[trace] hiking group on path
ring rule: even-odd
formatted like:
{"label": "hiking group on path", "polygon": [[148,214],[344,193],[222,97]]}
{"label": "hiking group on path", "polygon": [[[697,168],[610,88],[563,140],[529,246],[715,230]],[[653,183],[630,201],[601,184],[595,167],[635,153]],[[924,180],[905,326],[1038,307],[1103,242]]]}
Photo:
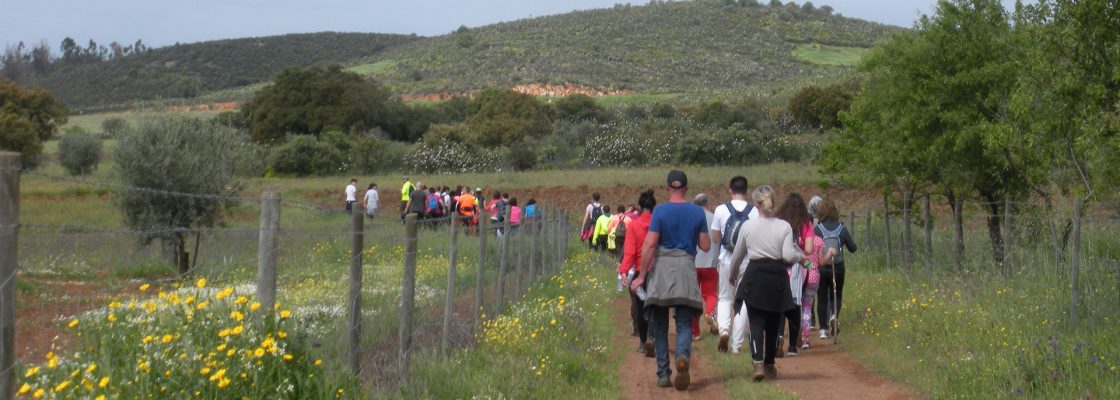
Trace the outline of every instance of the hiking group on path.
{"label": "hiking group on path", "polygon": [[[536,200],[531,197],[522,207],[517,197],[511,197],[509,193],[495,191],[490,201],[484,205],[483,188],[477,188],[472,191],[469,186],[458,186],[453,190],[448,186],[427,185],[421,181],[413,185],[408,176],[403,176],[399,214],[402,224],[407,215],[414,214],[430,228],[442,223],[449,223],[453,217],[462,226],[467,227],[467,234],[477,234],[478,219],[481,214],[480,210],[485,210],[492,225],[496,227],[497,236],[502,236],[507,232],[499,225],[509,220],[511,233],[517,231],[522,225],[531,226],[532,222],[540,220],[543,213]],[[371,219],[377,215],[380,201],[380,196],[376,183],[370,183],[364,196],[359,200],[357,196],[358,179],[352,179],[345,189],[345,213],[352,214],[355,203],[365,209],[366,215]]]}
{"label": "hiking group on path", "polygon": [[[710,196],[701,194],[687,200],[688,180],[686,173],[673,169],[666,178],[667,203],[658,206],[654,189],[639,193],[636,204],[617,207],[613,215],[596,192],[584,211],[582,238],[592,250],[608,252],[618,261],[619,292],[628,287],[634,336],[638,339],[637,351],[655,359],[657,386],[689,389],[692,342],[701,338],[701,323],[718,338],[718,352],[738,354],[747,342],[752,358],[752,380],[760,381],[779,377],[775,358],[796,356],[811,347],[811,329],[818,327],[821,341],[839,334],[839,313],[842,305],[845,269],[842,253],[857,251],[849,230],[839,222],[839,214],[833,201],[814,196],[808,205],[798,193],[789,193],[779,205],[778,194],[768,185],[757,186],[748,199],[748,180],[742,176],[731,177],[728,186],[729,201],[710,210]],[[669,316],[671,309],[675,323],[674,364],[669,357]]]}

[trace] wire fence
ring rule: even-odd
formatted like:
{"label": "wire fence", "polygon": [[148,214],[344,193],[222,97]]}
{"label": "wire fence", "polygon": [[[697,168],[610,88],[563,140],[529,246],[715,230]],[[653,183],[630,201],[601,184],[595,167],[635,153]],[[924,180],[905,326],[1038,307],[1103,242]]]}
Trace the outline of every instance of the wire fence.
{"label": "wire fence", "polygon": [[855,255],[867,266],[877,266],[916,278],[949,276],[967,284],[969,280],[1039,280],[1052,283],[1054,288],[1068,291],[1069,314],[1053,318],[1063,320],[1072,328],[1120,316],[1120,241],[1116,238],[1120,229],[1120,203],[1107,201],[1054,200],[1034,199],[1027,201],[982,201],[950,200],[933,194],[912,199],[904,195],[884,198],[880,204],[857,206],[839,219],[853,234],[860,247]]}
{"label": "wire fence", "polygon": [[[538,215],[514,226],[507,221],[493,225],[482,211],[478,217],[400,218],[396,204],[383,204],[375,216],[345,213],[344,208],[288,199],[267,190],[260,198],[247,195],[184,193],[20,170],[0,163],[0,200],[6,208],[0,214],[0,300],[0,342],[3,350],[0,389],[13,389],[18,382],[13,367],[40,363],[48,353],[78,350],[82,339],[66,328],[76,317],[111,313],[115,304],[174,294],[198,286],[222,290],[261,301],[264,309],[290,310],[329,370],[356,376],[370,390],[391,390],[407,382],[409,361],[415,357],[444,357],[456,349],[472,347],[483,321],[497,314],[528,291],[535,281],[558,272],[567,256],[568,226],[565,211],[543,202],[537,205]],[[78,187],[106,189],[109,197],[119,191],[135,191],[171,198],[224,202],[218,225],[210,226],[126,228],[109,199],[95,199],[92,205],[77,201],[19,201],[20,174]]]}

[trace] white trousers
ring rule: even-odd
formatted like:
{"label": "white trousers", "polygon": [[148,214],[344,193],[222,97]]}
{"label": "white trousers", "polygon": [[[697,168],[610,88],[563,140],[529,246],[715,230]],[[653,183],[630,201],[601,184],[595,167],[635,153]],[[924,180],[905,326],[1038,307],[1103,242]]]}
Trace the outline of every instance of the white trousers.
{"label": "white trousers", "polygon": [[[717,323],[721,335],[730,333],[730,350],[735,353],[740,350],[748,331],[748,321],[745,303],[736,315],[732,316],[732,311],[736,287],[729,282],[731,271],[730,265],[720,262],[718,267],[719,275],[719,286],[717,308]],[[741,268],[737,281],[741,280],[745,273],[745,268]]]}

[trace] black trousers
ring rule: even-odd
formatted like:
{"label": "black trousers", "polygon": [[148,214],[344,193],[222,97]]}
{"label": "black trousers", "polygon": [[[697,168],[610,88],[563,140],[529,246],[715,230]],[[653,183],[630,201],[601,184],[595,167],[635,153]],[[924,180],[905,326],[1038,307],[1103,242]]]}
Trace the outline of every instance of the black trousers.
{"label": "black trousers", "polygon": [[[820,329],[825,329],[832,316],[839,315],[842,304],[843,293],[845,274],[845,268],[843,263],[834,266],[826,265],[820,267],[820,282],[817,294],[817,315]],[[835,272],[836,294],[836,300],[833,305],[833,275]]]}
{"label": "black trousers", "polygon": [[[800,343],[801,325],[801,312],[800,308],[787,310],[784,314],[784,319],[786,319],[788,328],[786,333],[787,339],[787,344],[795,350]],[[776,349],[779,351],[783,351],[786,349]]]}
{"label": "black trousers", "polygon": [[646,320],[644,310],[644,302],[633,292],[627,289],[629,292],[631,300],[631,315],[633,322],[634,329],[637,333],[640,341],[640,343],[646,343],[648,339],[649,329],[649,322]]}
{"label": "black trousers", "polygon": [[749,325],[749,343],[751,347],[753,361],[758,362],[762,362],[766,365],[774,365],[776,352],[778,351],[777,344],[781,322],[782,312],[766,311],[747,305],[747,309]]}

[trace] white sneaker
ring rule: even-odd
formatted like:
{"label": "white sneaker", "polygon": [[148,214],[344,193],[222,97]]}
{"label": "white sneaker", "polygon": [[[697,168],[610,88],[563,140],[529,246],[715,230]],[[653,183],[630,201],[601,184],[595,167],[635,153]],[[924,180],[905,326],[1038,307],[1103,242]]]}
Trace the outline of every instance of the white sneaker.
{"label": "white sneaker", "polygon": [[822,329],[818,331],[820,335],[819,338],[822,339],[827,339],[827,331],[823,329]]}

